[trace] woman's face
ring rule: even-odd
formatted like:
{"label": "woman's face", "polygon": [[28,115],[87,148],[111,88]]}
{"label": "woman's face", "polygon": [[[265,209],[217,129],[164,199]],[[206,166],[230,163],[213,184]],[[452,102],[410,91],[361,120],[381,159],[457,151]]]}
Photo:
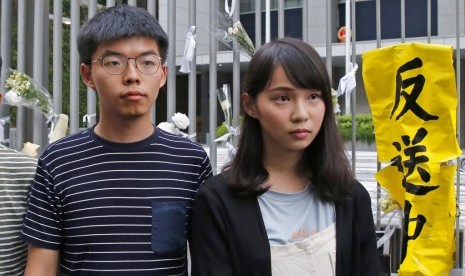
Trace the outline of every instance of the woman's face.
{"label": "woman's face", "polygon": [[246,94],[243,100],[245,111],[252,117],[257,119],[261,125],[264,150],[265,154],[267,153],[286,154],[292,151],[297,151],[302,153],[313,141],[317,135],[322,125],[325,113],[325,105],[323,100],[321,91],[299,88],[293,85],[281,65],[274,70],[272,78],[268,86],[258,94],[255,100],[251,98]]}

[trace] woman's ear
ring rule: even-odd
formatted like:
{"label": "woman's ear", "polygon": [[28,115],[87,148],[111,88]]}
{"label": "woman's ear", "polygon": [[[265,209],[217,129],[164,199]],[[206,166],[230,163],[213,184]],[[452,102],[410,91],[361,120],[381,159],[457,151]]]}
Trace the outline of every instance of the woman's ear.
{"label": "woman's ear", "polygon": [[80,70],[82,79],[86,86],[90,88],[95,90],[95,85],[93,81],[92,75],[91,66],[83,63],[81,63]]}
{"label": "woman's ear", "polygon": [[250,116],[254,118],[258,117],[257,116],[257,113],[255,101],[247,92],[244,92],[241,97],[242,105],[245,112]]}

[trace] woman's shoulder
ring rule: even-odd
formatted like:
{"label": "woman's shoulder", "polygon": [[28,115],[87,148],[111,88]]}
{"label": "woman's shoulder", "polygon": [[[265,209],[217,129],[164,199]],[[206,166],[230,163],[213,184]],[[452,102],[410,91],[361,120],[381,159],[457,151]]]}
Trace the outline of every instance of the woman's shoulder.
{"label": "woman's shoulder", "polygon": [[256,195],[249,194],[245,194],[241,193],[236,190],[234,190],[228,182],[227,177],[224,172],[213,176],[207,179],[201,186],[198,191],[198,194],[209,197],[213,196],[223,201],[234,202],[245,202],[252,201],[256,200]]}
{"label": "woman's shoulder", "polygon": [[358,180],[354,180],[354,183],[352,192],[351,201],[355,204],[360,206],[364,206],[368,205],[371,206],[371,197],[367,189]]}
{"label": "woman's shoulder", "polygon": [[209,178],[202,184],[199,190],[199,192],[205,191],[217,193],[222,193],[227,191],[228,189],[227,181],[222,173],[220,173]]}
{"label": "woman's shoulder", "polygon": [[344,205],[345,204],[362,201],[371,201],[370,195],[367,189],[359,181],[354,179],[352,184],[351,186],[351,190],[350,195],[346,196],[344,200],[338,202]]}
{"label": "woman's shoulder", "polygon": [[369,193],[368,191],[363,184],[361,184],[358,180],[354,180],[353,190],[353,194],[357,195],[355,196],[360,196],[364,197],[368,196],[369,198]]}

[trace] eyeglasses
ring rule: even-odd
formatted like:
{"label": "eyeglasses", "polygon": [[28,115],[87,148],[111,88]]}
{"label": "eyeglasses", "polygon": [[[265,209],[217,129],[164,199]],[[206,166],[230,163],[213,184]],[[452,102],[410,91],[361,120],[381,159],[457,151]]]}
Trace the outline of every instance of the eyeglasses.
{"label": "eyeglasses", "polygon": [[133,59],[135,63],[136,68],[142,73],[148,75],[155,74],[158,70],[162,62],[162,58],[155,55],[146,55],[140,56],[136,58],[129,58],[125,56],[121,55],[111,55],[101,58],[91,61],[91,63],[101,61],[105,72],[111,75],[118,75],[123,73],[126,69],[128,65],[128,60]]}

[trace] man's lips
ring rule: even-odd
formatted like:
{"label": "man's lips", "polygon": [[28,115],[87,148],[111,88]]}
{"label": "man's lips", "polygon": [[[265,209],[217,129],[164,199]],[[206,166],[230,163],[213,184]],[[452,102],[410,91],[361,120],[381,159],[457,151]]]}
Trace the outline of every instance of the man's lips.
{"label": "man's lips", "polygon": [[139,100],[146,95],[138,91],[129,91],[122,95],[123,100],[124,99],[131,100]]}

